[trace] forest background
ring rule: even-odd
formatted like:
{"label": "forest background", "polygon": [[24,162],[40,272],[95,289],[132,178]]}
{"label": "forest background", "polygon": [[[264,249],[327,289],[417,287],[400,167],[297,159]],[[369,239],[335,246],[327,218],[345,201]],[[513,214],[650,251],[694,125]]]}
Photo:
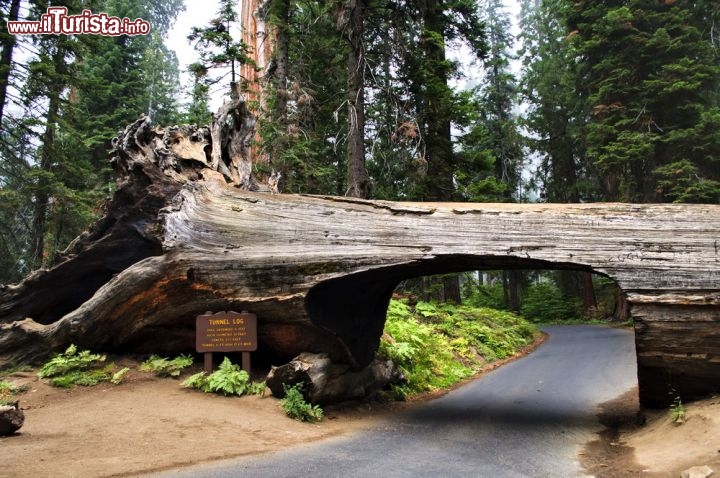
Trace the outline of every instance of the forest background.
{"label": "forest background", "polygon": [[[68,0],[64,1],[0,0],[0,283],[16,282],[37,268],[52,266],[61,250],[101,215],[117,179],[107,158],[113,136],[143,113],[159,125],[210,123],[211,91],[229,98],[234,86],[243,91],[258,122],[253,162],[256,178],[280,177],[279,190],[286,193],[328,194],[391,200],[509,202],[720,202],[720,3],[710,0],[522,0],[510,10],[501,0],[219,0],[213,20],[186,31],[187,41],[198,53],[183,82],[169,31],[184,7],[183,0]],[[572,272],[501,271],[450,277],[404,285],[409,289],[442,301],[474,296],[483,304],[518,310],[532,294],[546,302],[552,296],[588,313],[593,306],[592,288],[603,280]],[[144,36],[43,35],[9,36],[5,21],[37,19],[49,6],[66,6],[71,14],[87,10],[151,22],[151,34]]]}

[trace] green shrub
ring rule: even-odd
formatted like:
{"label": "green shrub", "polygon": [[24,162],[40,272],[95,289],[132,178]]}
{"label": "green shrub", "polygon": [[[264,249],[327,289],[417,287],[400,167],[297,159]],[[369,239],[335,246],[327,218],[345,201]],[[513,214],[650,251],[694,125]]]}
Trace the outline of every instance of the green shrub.
{"label": "green shrub", "polygon": [[412,395],[450,386],[477,371],[486,362],[507,357],[533,341],[537,333],[537,329],[521,317],[505,311],[461,305],[439,304],[418,302],[414,309],[402,302],[393,299],[389,304],[384,333],[379,350],[379,355],[394,360],[402,370],[407,382],[393,388],[396,398],[402,399]]}
{"label": "green shrub", "polygon": [[30,389],[30,385],[26,384],[19,386],[13,384],[4,380],[0,380],[0,399],[4,399],[9,397],[13,395],[24,393]]}
{"label": "green shrub", "polygon": [[498,309],[499,310],[505,309],[505,301],[502,283],[497,282],[492,285],[484,285],[474,288],[468,299],[464,301],[467,305],[474,307]]}
{"label": "green shrub", "polygon": [[87,350],[78,352],[76,345],[70,345],[64,353],[58,354],[53,357],[40,368],[38,375],[41,378],[59,377],[74,371],[85,370],[99,365],[106,360],[106,356],[99,354],[93,354]]}
{"label": "green shrub", "polygon": [[548,282],[540,282],[532,284],[529,288],[521,306],[521,314],[530,321],[537,323],[550,323],[577,320],[582,316],[580,300],[576,298],[569,298],[563,297],[559,288],[553,284]]}
{"label": "green shrub", "polygon": [[114,373],[110,380],[110,382],[116,385],[118,385],[123,381],[125,376],[129,371],[130,369],[127,367],[125,367],[120,370]]}
{"label": "green shrub", "polygon": [[156,376],[163,377],[179,377],[183,369],[192,366],[194,361],[193,357],[189,355],[181,355],[171,360],[156,355],[152,355],[140,365],[139,370],[145,372],[153,372]]}
{"label": "green shrub", "polygon": [[49,385],[57,387],[70,388],[75,385],[88,386],[93,386],[101,382],[108,381],[113,377],[114,364],[104,365],[106,357],[100,354],[94,354],[87,350],[79,351],[75,345],[71,345],[65,352],[54,356],[40,368],[38,374],[39,378],[49,378]]}
{"label": "green shrub", "polygon": [[280,400],[281,407],[288,416],[293,419],[305,422],[320,421],[323,417],[323,411],[321,407],[317,405],[312,405],[306,402],[302,393],[303,384],[302,382],[290,387],[284,384],[285,397]]}
{"label": "green shrub", "polygon": [[182,383],[183,387],[197,389],[207,393],[221,393],[225,395],[234,395],[241,396],[247,394],[262,394],[265,388],[264,382],[250,382],[248,373],[225,357],[223,361],[216,371],[208,375],[204,372],[200,372],[189,377]]}
{"label": "green shrub", "polygon": [[670,408],[670,413],[672,422],[678,425],[684,423],[685,421],[686,410],[684,406],[680,397],[678,395],[673,402]]}

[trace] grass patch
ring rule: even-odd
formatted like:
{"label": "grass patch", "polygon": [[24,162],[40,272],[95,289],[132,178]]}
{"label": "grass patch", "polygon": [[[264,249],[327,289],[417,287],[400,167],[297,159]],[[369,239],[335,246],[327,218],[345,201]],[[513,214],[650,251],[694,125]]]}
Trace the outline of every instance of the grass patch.
{"label": "grass patch", "polygon": [[30,389],[30,385],[28,384],[21,385],[19,386],[12,383],[4,380],[0,380],[0,402],[9,398],[13,396],[21,394],[26,392]]}
{"label": "grass patch", "polygon": [[515,314],[488,308],[419,302],[413,307],[397,300],[392,300],[389,305],[384,333],[380,346],[379,354],[396,362],[404,372],[407,382],[394,388],[395,397],[403,399],[416,394],[449,387],[478,371],[485,363],[508,357],[533,341],[538,333],[535,326]]}

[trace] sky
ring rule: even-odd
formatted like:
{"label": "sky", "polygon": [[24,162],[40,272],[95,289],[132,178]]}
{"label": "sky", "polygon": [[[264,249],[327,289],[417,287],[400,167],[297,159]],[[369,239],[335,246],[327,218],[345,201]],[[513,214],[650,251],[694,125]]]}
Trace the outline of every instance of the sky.
{"label": "sky", "polygon": [[[190,33],[193,26],[201,27],[207,25],[216,15],[218,7],[217,0],[205,0],[201,1],[194,0],[185,2],[186,6],[185,11],[180,14],[168,35],[167,45],[174,50],[177,56],[181,73],[181,82],[182,86],[190,84],[191,76],[187,72],[188,65],[198,60],[198,53],[188,41],[187,37]],[[222,105],[222,94],[218,91],[211,91],[211,112],[216,110]]]}

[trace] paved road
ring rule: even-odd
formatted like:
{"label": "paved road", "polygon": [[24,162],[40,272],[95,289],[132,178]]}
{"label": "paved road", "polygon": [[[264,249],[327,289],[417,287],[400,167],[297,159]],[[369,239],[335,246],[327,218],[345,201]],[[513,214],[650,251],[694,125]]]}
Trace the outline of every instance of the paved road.
{"label": "paved road", "polygon": [[156,475],[164,477],[342,477],[347,478],[374,477],[583,477],[575,457],[579,447],[594,437],[593,431],[599,429],[596,406],[625,392],[637,384],[633,337],[630,331],[593,326],[546,327],[551,338],[533,354],[505,366],[441,398],[394,417],[375,428],[345,437],[248,460],[240,460]]}

